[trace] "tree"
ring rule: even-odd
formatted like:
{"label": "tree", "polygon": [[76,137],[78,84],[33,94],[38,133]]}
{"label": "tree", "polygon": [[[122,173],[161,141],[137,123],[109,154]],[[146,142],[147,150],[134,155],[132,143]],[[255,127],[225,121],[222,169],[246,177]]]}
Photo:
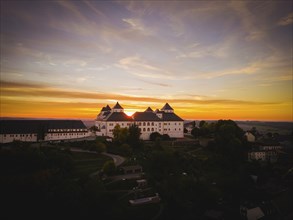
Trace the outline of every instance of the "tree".
{"label": "tree", "polygon": [[135,124],[132,124],[128,129],[128,142],[133,149],[138,148],[138,147],[140,143],[140,139],[141,131],[139,127]]}
{"label": "tree", "polygon": [[256,138],[260,136],[260,134],[257,130],[256,127],[252,127],[252,129],[250,131]]}
{"label": "tree", "polygon": [[157,137],[154,144],[155,149],[160,150],[162,150],[163,149],[161,145],[161,138],[159,137]]}
{"label": "tree", "polygon": [[206,123],[207,122],[203,120],[199,122],[199,126],[200,128],[204,126]]}
{"label": "tree", "polygon": [[185,127],[184,129],[184,133],[188,133],[188,131]]}
{"label": "tree", "polygon": [[154,132],[150,134],[150,140],[152,141],[156,141],[156,139],[161,137],[160,133],[156,132]]}
{"label": "tree", "polygon": [[109,175],[114,173],[116,169],[116,167],[113,161],[111,160],[107,161],[106,161],[103,166],[102,170],[107,174]]}
{"label": "tree", "polygon": [[266,134],[268,138],[272,138],[273,136],[272,132],[269,132]]}
{"label": "tree", "polygon": [[88,129],[92,132],[100,131],[100,129],[94,125],[92,126]]}
{"label": "tree", "polygon": [[162,136],[162,140],[166,141],[170,140],[170,136],[167,134],[163,134]]}
{"label": "tree", "polygon": [[242,140],[244,140],[243,137],[244,132],[243,131],[234,121],[230,120],[219,120],[215,125],[215,141],[216,151],[225,158],[228,163],[226,164],[230,166],[232,165],[234,166],[238,164],[244,157],[244,150]]}
{"label": "tree", "polygon": [[191,134],[196,138],[198,138],[200,134],[200,129],[196,127],[192,129]]}
{"label": "tree", "polygon": [[127,144],[122,144],[120,147],[120,148],[122,155],[129,156],[130,156],[132,152],[132,148]]}
{"label": "tree", "polygon": [[96,144],[97,149],[96,152],[101,153],[106,151],[106,145],[104,143],[98,142]]}
{"label": "tree", "polygon": [[113,131],[114,141],[120,144],[125,143],[128,137],[129,132],[127,127],[123,128],[122,129],[118,123],[114,128]]}

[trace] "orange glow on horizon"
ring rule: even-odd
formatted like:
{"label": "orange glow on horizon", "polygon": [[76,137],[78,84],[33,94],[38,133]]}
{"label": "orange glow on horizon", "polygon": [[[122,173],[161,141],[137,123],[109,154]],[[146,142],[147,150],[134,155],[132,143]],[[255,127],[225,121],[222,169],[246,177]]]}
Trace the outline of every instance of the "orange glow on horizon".
{"label": "orange glow on horizon", "polygon": [[[37,102],[21,102],[7,101],[1,103],[1,112],[0,117],[9,117],[32,118],[59,118],[95,120],[101,109],[102,105],[97,106],[96,104],[90,103],[63,103],[45,102],[41,103]],[[203,120],[201,119],[210,120],[228,119],[237,120],[249,120],[272,121],[293,121],[291,110],[283,110],[281,115],[279,111],[258,111],[253,109],[253,107],[242,109],[238,109],[222,110],[222,108],[226,106],[220,105],[214,106],[211,108],[208,106],[196,106],[193,108],[184,109],[170,103],[170,104],[174,109],[177,115],[186,120]],[[136,109],[132,108],[131,109],[125,108],[125,113],[130,116],[137,111],[144,111],[146,107],[143,108],[139,106]],[[122,106],[126,105],[124,102]]]}
{"label": "orange glow on horizon", "polygon": [[202,119],[211,120],[225,119],[240,120],[287,121],[293,121],[292,110],[292,101],[257,101],[225,99],[215,99],[207,98],[199,100],[190,98],[171,98],[167,99],[158,97],[150,98],[151,97],[122,95],[109,93],[104,94],[91,92],[79,91],[75,91],[68,89],[55,89],[37,86],[32,84],[24,84],[8,83],[6,82],[1,84],[1,96],[0,117],[48,118],[74,118],[94,120],[102,108],[108,104],[112,108],[117,100],[124,109],[126,114],[130,116],[137,111],[144,111],[150,106],[153,110],[161,109],[167,101],[174,109],[175,113],[183,119],[193,119],[198,120]]}

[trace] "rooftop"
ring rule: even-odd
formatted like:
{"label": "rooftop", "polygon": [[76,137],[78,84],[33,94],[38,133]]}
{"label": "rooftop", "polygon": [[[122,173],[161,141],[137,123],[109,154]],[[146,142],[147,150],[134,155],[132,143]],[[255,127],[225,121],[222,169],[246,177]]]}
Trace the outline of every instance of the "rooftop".
{"label": "rooftop", "polygon": [[167,102],[161,110],[174,110]]}
{"label": "rooftop", "polygon": [[113,109],[123,109],[119,103],[117,102],[115,106],[114,105]]}
{"label": "rooftop", "polygon": [[132,116],[135,121],[160,121],[162,120],[158,117],[157,117],[155,113],[151,112],[144,111],[146,112],[135,112]]}
{"label": "rooftop", "polygon": [[133,119],[125,114],[124,112],[112,112],[106,119],[106,121],[132,121]]}
{"label": "rooftop", "polygon": [[149,107],[144,111],[147,112],[153,112],[153,110]]}
{"label": "rooftop", "polygon": [[42,131],[46,132],[50,129],[86,129],[86,127],[82,121],[80,120],[0,120],[0,134],[22,134],[39,133],[37,132]]}

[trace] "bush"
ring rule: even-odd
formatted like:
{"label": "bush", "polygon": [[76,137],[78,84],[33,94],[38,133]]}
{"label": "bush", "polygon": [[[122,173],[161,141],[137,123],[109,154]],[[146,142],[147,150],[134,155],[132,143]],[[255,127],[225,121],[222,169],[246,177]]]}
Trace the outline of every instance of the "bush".
{"label": "bush", "polygon": [[110,161],[106,161],[104,164],[102,169],[104,173],[108,174],[109,175],[113,174],[116,170],[116,167],[113,161],[112,160]]}
{"label": "bush", "polygon": [[107,151],[106,150],[106,145],[104,143],[98,142],[96,144],[97,148],[97,152],[100,153]]}
{"label": "bush", "polygon": [[98,142],[94,143],[94,142],[90,144],[88,148],[90,151],[95,151],[93,152],[101,153],[106,151],[106,145],[104,143]]}
{"label": "bush", "polygon": [[130,156],[132,152],[132,147],[131,149],[130,145],[126,144],[123,144],[120,146],[121,154],[125,156]]}
{"label": "bush", "polygon": [[154,132],[150,134],[150,140],[152,141],[156,141],[156,139],[161,137],[161,133],[160,135],[158,132]]}
{"label": "bush", "polygon": [[163,134],[162,136],[162,140],[166,141],[169,140],[170,140],[170,136],[167,134]]}

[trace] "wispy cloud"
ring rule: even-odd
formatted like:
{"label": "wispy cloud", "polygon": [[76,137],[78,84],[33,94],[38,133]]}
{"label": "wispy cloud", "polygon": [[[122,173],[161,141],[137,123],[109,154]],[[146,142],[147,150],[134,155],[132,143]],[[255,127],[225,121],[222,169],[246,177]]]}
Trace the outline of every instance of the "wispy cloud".
{"label": "wispy cloud", "polygon": [[293,12],[289,13],[288,15],[283,17],[279,20],[277,24],[281,26],[285,26],[289,25],[293,23]]}
{"label": "wispy cloud", "polygon": [[231,1],[230,4],[232,8],[236,11],[240,18],[243,26],[247,34],[246,39],[246,40],[250,41],[259,40],[263,39],[263,38],[266,34],[266,33],[262,28],[262,27],[257,26],[256,18],[254,14],[248,9],[247,2],[243,1]]}
{"label": "wispy cloud", "polygon": [[161,68],[154,65],[149,64],[146,60],[143,59],[138,56],[133,56],[129,57],[126,57],[120,60],[116,66],[123,69],[132,74],[138,76],[145,78],[149,78],[160,79],[158,78],[172,79],[173,77],[169,72]]}
{"label": "wispy cloud", "polygon": [[172,87],[172,85],[166,83],[158,82],[151,81],[140,79],[140,81],[141,81],[148,84],[155,85],[163,87]]}
{"label": "wispy cloud", "polygon": [[146,35],[150,35],[152,34],[152,30],[149,28],[145,27],[145,26],[141,20],[136,18],[126,18],[121,20],[125,21],[124,22],[128,24],[131,28],[132,29],[140,32]]}

